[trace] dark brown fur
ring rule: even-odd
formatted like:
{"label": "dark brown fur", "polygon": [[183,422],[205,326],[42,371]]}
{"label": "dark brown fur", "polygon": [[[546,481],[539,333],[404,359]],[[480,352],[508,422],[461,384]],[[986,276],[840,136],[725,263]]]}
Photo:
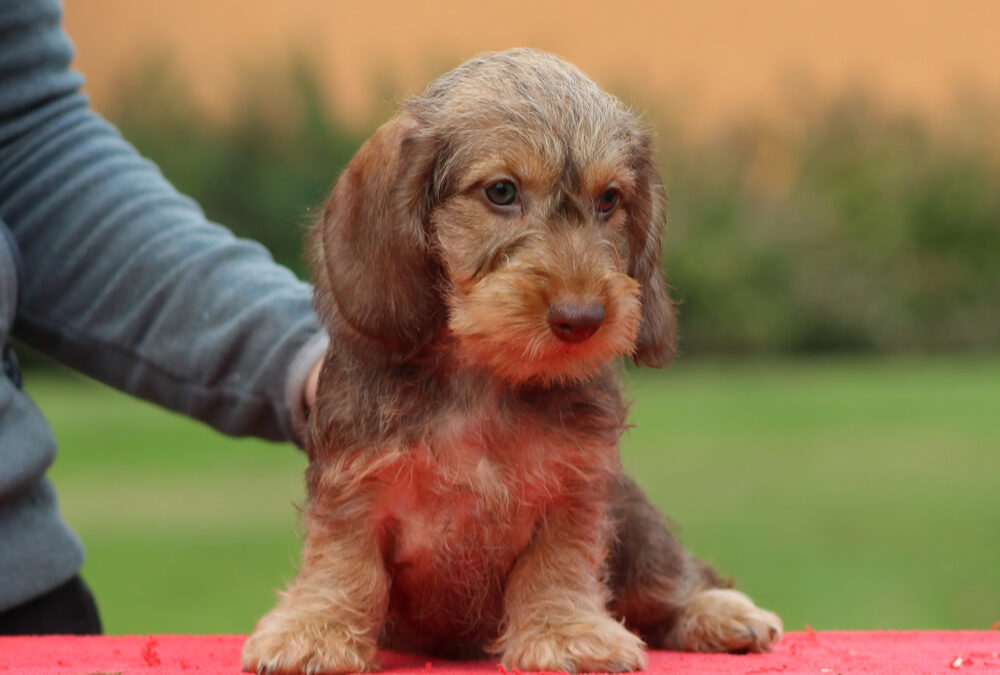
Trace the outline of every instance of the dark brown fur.
{"label": "dark brown fur", "polygon": [[[780,618],[755,606],[682,548],[635,484],[622,475],[616,446],[627,420],[616,364],[622,355],[658,368],[672,361],[675,349],[675,313],[659,268],[665,197],[653,162],[650,136],[627,109],[566,62],[531,50],[513,50],[472,60],[436,81],[366,142],[342,175],[311,238],[318,309],[330,332],[333,346],[323,367],[310,430],[306,546],[299,578],[272,613],[263,618],[244,648],[244,667],[261,670],[342,672],[371,669],[377,645],[455,656],[497,654],[506,666],[523,670],[626,671],[644,668],[643,644],[622,622],[652,647],[710,650],[764,650],[781,635]],[[586,307],[602,307],[600,327],[585,339],[560,339],[551,318],[553,306]],[[516,186],[518,202],[497,206],[485,190],[501,180]],[[613,206],[604,212],[595,205],[613,192]]]}

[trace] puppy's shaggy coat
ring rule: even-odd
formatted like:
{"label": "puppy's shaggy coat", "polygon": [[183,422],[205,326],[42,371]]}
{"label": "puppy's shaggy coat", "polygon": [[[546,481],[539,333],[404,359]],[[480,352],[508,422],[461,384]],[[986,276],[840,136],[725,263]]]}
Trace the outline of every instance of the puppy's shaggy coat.
{"label": "puppy's shaggy coat", "polygon": [[561,671],[632,671],[645,667],[644,646],[693,650],[762,651],[781,636],[781,621],[723,583],[710,566],[688,555],[634,484],[622,475],[617,446],[627,416],[619,379],[619,356],[659,368],[674,357],[675,314],[659,269],[665,198],[653,161],[651,139],[632,113],[572,66],[550,55],[522,49],[475,58],[432,83],[369,139],[344,171],[312,236],[317,306],[332,338],[310,424],[306,545],[298,578],[244,645],[243,660],[247,670],[336,673],[371,670],[378,645],[450,656],[497,655],[508,669]]}

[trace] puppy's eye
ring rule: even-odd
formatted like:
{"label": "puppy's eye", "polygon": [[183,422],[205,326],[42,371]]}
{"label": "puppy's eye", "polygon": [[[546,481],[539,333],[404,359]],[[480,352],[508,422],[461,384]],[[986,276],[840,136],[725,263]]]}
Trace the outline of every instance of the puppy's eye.
{"label": "puppy's eye", "polygon": [[596,209],[600,215],[609,215],[617,206],[620,198],[620,194],[618,190],[613,188],[605,191],[596,199]]}
{"label": "puppy's eye", "polygon": [[515,186],[512,182],[505,180],[500,180],[486,187],[484,191],[490,202],[498,206],[507,206],[513,203],[517,197],[517,190]]}

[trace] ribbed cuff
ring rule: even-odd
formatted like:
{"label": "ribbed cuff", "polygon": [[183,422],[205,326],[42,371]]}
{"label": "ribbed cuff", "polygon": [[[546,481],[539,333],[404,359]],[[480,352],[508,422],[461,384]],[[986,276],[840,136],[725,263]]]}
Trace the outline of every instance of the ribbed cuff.
{"label": "ribbed cuff", "polygon": [[290,367],[285,392],[286,404],[290,413],[291,432],[293,436],[291,440],[303,448],[305,435],[307,428],[307,412],[304,400],[304,389],[307,377],[318,360],[322,359],[329,346],[329,338],[325,331],[317,333],[306,342],[293,360]]}

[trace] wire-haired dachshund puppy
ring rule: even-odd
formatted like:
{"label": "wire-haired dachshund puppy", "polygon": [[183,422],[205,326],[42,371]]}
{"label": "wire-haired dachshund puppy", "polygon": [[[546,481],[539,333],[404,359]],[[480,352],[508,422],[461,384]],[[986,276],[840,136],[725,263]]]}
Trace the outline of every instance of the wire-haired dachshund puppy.
{"label": "wire-haired dachshund puppy", "polygon": [[299,576],[274,609],[261,620],[243,648],[243,667],[260,672],[342,673],[374,669],[377,645],[456,657],[496,655],[509,670],[634,672],[645,667],[644,647],[708,651],[763,651],[780,638],[783,624],[683,549],[619,463],[618,442],[627,420],[620,380],[620,356],[660,368],[675,356],[675,313],[659,268],[665,201],[649,135],[633,113],[567,62],[537,51],[518,49],[473,59],[435,81],[367,140],[342,174],[310,239],[317,306],[332,338],[308,432],[306,540]]}

